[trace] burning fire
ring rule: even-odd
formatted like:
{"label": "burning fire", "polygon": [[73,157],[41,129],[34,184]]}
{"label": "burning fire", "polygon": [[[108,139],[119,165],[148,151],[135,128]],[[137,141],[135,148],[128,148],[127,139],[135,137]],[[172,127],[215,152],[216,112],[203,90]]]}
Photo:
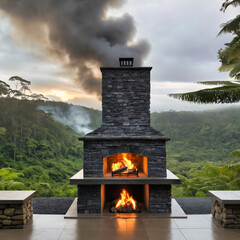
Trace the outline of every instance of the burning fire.
{"label": "burning fire", "polygon": [[115,206],[115,208],[117,208],[121,206],[123,207],[125,206],[129,206],[131,205],[134,210],[136,210],[137,202],[138,201],[134,200],[132,196],[130,196],[128,192],[124,189],[123,189],[121,193],[120,192],[121,197],[118,201]]}
{"label": "burning fire", "polygon": [[115,163],[113,163],[111,167],[112,169],[112,171],[114,171],[118,169],[123,167],[127,167],[128,169],[132,169],[136,168],[132,162],[130,161],[132,160],[127,159],[127,153],[122,153],[122,158],[121,162]]}

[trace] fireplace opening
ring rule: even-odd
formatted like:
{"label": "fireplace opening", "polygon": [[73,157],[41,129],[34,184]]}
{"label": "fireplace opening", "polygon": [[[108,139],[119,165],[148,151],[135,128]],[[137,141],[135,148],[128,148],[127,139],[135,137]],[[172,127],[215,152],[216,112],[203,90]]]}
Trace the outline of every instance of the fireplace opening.
{"label": "fireplace opening", "polygon": [[144,211],[148,211],[149,203],[149,188],[147,184],[143,185],[102,185],[102,196],[101,200],[102,210],[113,213],[138,213]]}
{"label": "fireplace opening", "polygon": [[138,154],[132,153],[119,153],[104,158],[103,161],[103,176],[106,177],[147,177],[148,175],[148,168],[147,157]]}

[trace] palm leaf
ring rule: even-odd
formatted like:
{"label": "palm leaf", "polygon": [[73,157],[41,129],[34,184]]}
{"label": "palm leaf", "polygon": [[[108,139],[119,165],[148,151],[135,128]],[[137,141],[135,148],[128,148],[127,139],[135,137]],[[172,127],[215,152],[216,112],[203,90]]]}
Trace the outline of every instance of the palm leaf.
{"label": "palm leaf", "polygon": [[218,36],[224,33],[229,33],[237,31],[239,31],[240,21],[240,15],[237,15],[235,18],[221,25],[222,29],[221,30],[218,34]]}
{"label": "palm leaf", "polygon": [[239,63],[235,65],[233,69],[230,71],[229,75],[230,77],[234,77],[238,74],[240,73],[240,61]]}
{"label": "palm leaf", "polygon": [[204,104],[211,103],[230,103],[239,102],[240,100],[240,85],[236,85],[238,86],[227,86],[219,87],[211,89],[205,89],[193,92],[176,94],[169,94],[168,96],[185,101],[187,101],[197,103],[206,103]]}
{"label": "palm leaf", "polygon": [[222,5],[222,6],[220,10],[224,12],[225,12],[225,10],[229,7],[227,6],[233,5],[235,7],[239,5],[240,5],[240,0],[234,0],[230,1],[229,0],[225,1]]}
{"label": "palm leaf", "polygon": [[203,82],[197,82],[198,84],[209,85],[216,85],[231,86],[240,86],[239,84],[229,81],[205,81]]}
{"label": "palm leaf", "polygon": [[230,71],[235,67],[235,64],[223,64],[217,69],[221,72],[225,72]]}

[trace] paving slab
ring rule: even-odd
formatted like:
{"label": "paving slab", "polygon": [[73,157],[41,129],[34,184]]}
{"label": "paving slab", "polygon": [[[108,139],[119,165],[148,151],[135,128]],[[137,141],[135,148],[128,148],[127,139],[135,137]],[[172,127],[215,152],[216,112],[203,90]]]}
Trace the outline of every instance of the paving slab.
{"label": "paving slab", "polygon": [[192,215],[189,217],[184,219],[166,218],[159,219],[149,218],[131,218],[121,219],[117,218],[107,219],[64,219],[64,215],[33,215],[33,219],[28,223],[24,229],[5,229],[0,231],[0,239],[19,240],[90,240],[120,240],[124,239],[129,240],[201,240],[240,240],[240,229],[225,229],[220,226],[215,225],[215,221],[209,213],[208,215]]}

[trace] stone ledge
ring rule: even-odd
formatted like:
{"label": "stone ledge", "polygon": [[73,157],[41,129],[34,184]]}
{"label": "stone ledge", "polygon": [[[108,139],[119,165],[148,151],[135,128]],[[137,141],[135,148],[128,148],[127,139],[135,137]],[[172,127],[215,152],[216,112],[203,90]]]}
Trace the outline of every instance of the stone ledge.
{"label": "stone ledge", "polygon": [[80,185],[107,184],[144,184],[163,185],[176,184],[180,184],[180,179],[170,171],[168,169],[167,172],[167,176],[165,177],[146,177],[142,178],[138,177],[114,177],[110,178],[98,177],[84,177],[83,174],[83,169],[80,171],[72,177],[70,179],[70,184],[73,185]]}
{"label": "stone ledge", "polygon": [[153,68],[151,67],[100,67],[101,72],[103,70],[117,70],[115,69],[120,70],[129,70],[127,71],[132,70],[150,70]]}
{"label": "stone ledge", "polygon": [[37,192],[35,191],[0,191],[0,204],[22,204],[31,198]]}
{"label": "stone ledge", "polygon": [[240,204],[240,191],[208,191],[208,194],[213,197],[217,199],[217,200],[223,204],[232,205],[236,204]]}
{"label": "stone ledge", "polygon": [[148,135],[136,136],[120,136],[102,135],[96,136],[98,135],[94,136],[89,136],[79,137],[78,140],[90,141],[91,140],[110,140],[108,141],[115,140],[141,140],[156,141],[160,140],[161,141],[169,141],[170,139],[169,137],[156,135],[146,136]]}

